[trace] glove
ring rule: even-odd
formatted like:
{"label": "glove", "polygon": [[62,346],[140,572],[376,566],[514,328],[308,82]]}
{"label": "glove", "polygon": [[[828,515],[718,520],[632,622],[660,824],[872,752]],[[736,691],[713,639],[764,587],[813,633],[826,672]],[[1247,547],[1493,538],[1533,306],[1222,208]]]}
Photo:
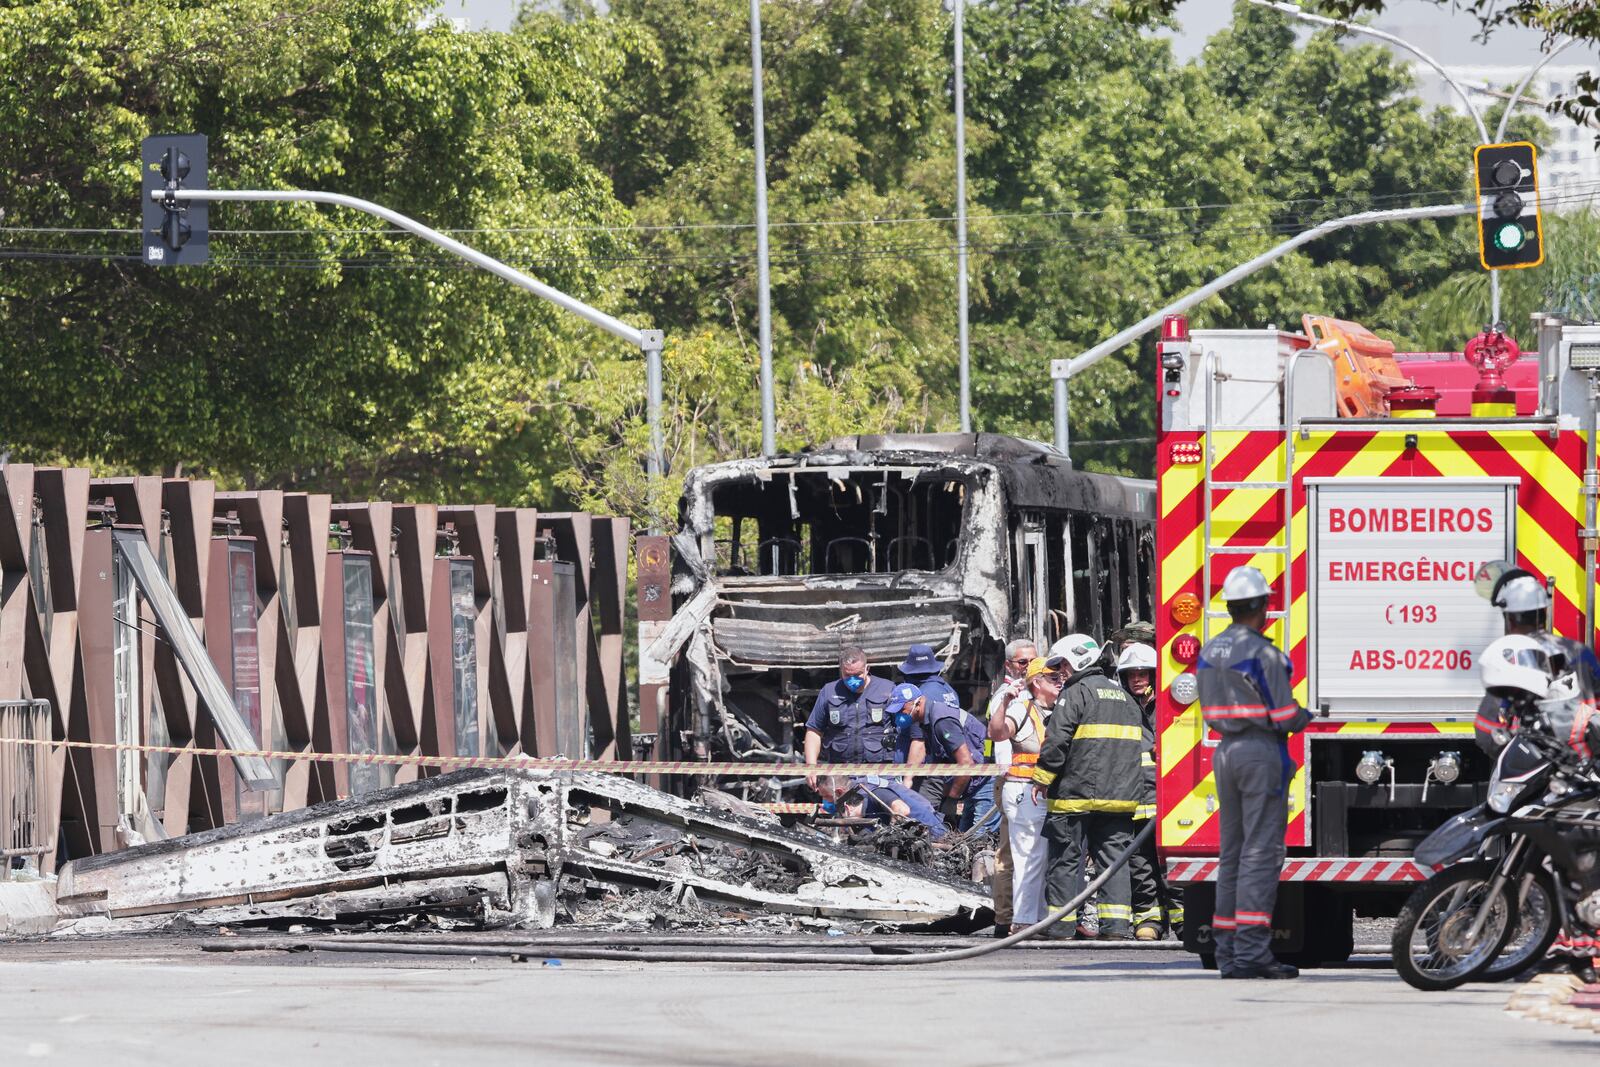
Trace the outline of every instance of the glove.
{"label": "glove", "polygon": [[946,796],[942,801],[939,810],[942,817],[948,825],[955,827],[959,821],[959,814],[958,810],[959,798]]}

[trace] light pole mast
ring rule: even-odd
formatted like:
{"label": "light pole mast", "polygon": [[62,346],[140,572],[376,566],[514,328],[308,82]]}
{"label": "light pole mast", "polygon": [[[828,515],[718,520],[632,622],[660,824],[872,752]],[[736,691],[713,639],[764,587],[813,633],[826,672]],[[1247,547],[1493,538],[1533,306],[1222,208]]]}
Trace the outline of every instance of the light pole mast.
{"label": "light pole mast", "polygon": [[775,409],[771,339],[770,277],[764,130],[763,72],[760,0],[750,0],[751,45],[753,80],[753,129],[755,164],[755,199],[758,281],[758,301],[760,370],[759,374],[761,417],[762,455],[775,455]]}
{"label": "light pole mast", "polygon": [[956,189],[957,264],[960,431],[966,434],[972,431],[970,387],[968,289],[967,211],[964,120],[964,38],[963,23],[965,0],[953,0],[954,14],[954,65]]}

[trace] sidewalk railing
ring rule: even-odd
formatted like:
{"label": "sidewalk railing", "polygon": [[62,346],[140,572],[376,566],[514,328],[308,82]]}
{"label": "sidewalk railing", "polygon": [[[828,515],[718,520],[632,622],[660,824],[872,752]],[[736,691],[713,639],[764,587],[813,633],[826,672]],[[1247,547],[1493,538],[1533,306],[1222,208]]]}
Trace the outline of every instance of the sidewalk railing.
{"label": "sidewalk railing", "polygon": [[7,744],[7,740],[48,741],[51,736],[52,723],[51,706],[47,700],[0,701],[0,882],[11,878],[15,857],[33,857],[36,863],[51,849],[45,837],[45,824],[48,747],[40,744]]}

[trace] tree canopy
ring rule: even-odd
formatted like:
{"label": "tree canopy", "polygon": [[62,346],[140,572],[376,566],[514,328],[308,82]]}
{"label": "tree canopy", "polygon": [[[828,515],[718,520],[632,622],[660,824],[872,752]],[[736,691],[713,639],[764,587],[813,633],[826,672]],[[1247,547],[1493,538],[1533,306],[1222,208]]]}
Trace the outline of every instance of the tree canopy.
{"label": "tree canopy", "polygon": [[[630,0],[529,9],[507,34],[422,26],[423,0],[22,0],[0,6],[0,155],[12,176],[0,193],[0,375],[7,383],[0,447],[19,459],[85,461],[110,470],[185,469],[236,483],[416,497],[575,504],[665,520],[687,467],[759,447],[748,6],[740,0]],[[1245,5],[1192,63],[1105,4],[1018,0],[968,8],[967,97],[975,423],[982,429],[1049,436],[1049,359],[1074,355],[1168,300],[1314,222],[1368,208],[1458,200],[1467,189],[1472,127],[1459,115],[1424,110],[1390,54],[1319,33],[1302,47],[1282,15]],[[954,428],[957,403],[951,25],[938,0],[767,0],[764,13],[774,352],[781,447],[797,447],[843,433]],[[207,132],[214,188],[322,188],[372,199],[430,223],[634,324],[666,330],[667,443],[673,478],[646,484],[643,365],[627,345],[365,216],[297,204],[214,207],[211,267],[158,271],[138,262],[138,141],[150,132]],[[1482,314],[1470,223],[1360,229],[1310,247],[1195,310],[1201,326],[1288,324],[1305,311],[1353,316],[1409,345],[1458,348]],[[1153,410],[1148,353],[1132,346],[1073,384],[1074,451],[1090,468],[1148,473]]]}

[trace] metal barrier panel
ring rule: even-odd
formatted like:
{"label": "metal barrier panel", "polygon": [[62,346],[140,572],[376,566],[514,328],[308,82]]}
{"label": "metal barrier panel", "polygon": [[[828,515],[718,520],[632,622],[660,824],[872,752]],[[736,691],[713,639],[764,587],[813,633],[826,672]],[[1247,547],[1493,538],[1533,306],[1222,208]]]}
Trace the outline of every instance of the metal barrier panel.
{"label": "metal barrier panel", "polygon": [[10,879],[15,857],[34,857],[36,862],[53,848],[45,838],[45,825],[48,748],[41,745],[8,743],[18,741],[49,741],[51,736],[51,706],[46,700],[0,701],[0,880]]}

